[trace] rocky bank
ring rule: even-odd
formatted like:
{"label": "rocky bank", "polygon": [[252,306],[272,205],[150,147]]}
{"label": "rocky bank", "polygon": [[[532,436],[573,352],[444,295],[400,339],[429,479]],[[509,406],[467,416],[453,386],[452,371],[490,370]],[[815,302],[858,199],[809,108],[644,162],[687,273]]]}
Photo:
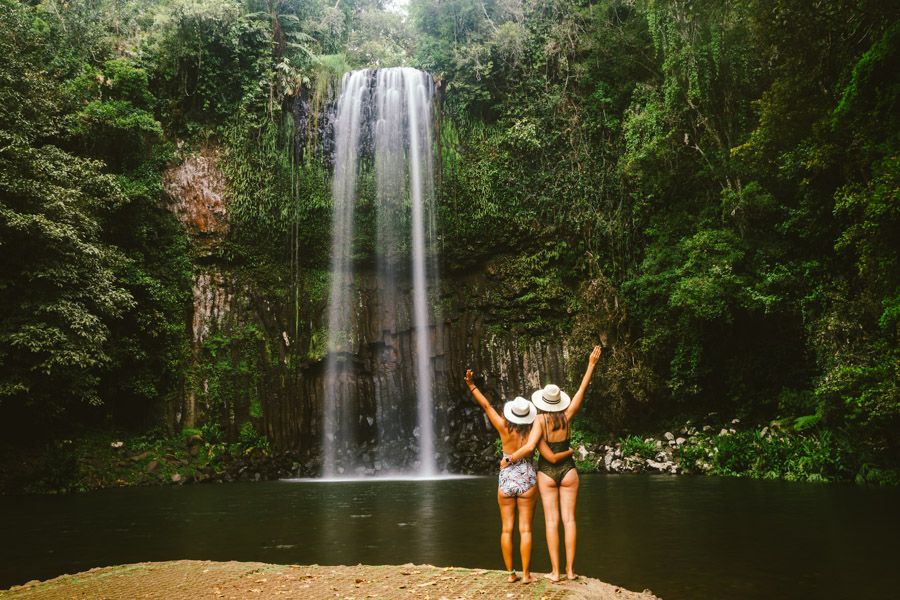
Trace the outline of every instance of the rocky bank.
{"label": "rocky bank", "polygon": [[73,575],[65,575],[43,582],[34,581],[0,592],[3,598],[21,599],[104,598],[110,600],[130,600],[134,598],[148,598],[169,600],[275,598],[312,600],[337,598],[346,600],[363,598],[436,600],[495,599],[523,600],[537,598],[544,600],[656,600],[649,590],[637,593],[590,578],[582,577],[575,581],[552,584],[541,578],[529,585],[507,583],[505,573],[498,571],[410,564],[393,566],[388,565],[324,566],[278,565],[262,563],[196,561],[182,560],[98,568]]}

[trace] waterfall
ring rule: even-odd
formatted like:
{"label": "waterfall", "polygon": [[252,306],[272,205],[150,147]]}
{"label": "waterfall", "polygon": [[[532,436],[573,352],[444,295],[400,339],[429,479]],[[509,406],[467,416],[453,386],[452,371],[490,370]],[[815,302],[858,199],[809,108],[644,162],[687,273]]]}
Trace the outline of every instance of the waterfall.
{"label": "waterfall", "polygon": [[[432,129],[433,82],[428,74],[408,67],[357,71],[344,75],[334,121],[334,161],[331,277],[328,310],[328,353],[326,361],[322,452],[324,476],[397,471],[431,477],[438,472],[434,437],[431,329],[434,318],[429,300],[429,291],[437,289],[436,255],[434,247],[434,189]],[[375,449],[369,448],[357,388],[358,353],[362,339],[353,314],[356,299],[353,256],[354,226],[361,178],[366,176],[368,164],[374,165],[374,198],[376,222],[375,256],[379,313],[376,324],[385,337],[384,347],[372,351],[378,356],[373,362],[375,410],[369,425],[375,428]],[[412,281],[411,306],[415,367],[414,395],[400,373],[397,348],[401,345],[398,314],[407,298],[399,293],[403,276]],[[404,452],[413,443],[417,449],[415,462],[407,459]],[[415,411],[405,405],[415,397]]]}

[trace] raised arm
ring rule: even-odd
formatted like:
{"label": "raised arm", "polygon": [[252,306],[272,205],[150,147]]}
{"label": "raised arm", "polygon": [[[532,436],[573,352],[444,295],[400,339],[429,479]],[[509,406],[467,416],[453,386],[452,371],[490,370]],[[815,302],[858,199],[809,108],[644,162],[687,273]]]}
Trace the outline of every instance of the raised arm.
{"label": "raised arm", "polygon": [[556,453],[552,450],[547,442],[544,438],[541,438],[538,447],[538,449],[542,457],[549,462],[554,464],[571,456],[574,452],[574,450],[570,448],[562,452]]}
{"label": "raised arm", "polygon": [[504,419],[497,412],[490,403],[473,382],[474,373],[471,369],[467,369],[465,379],[470,391],[478,403],[486,413],[491,423],[499,432],[504,432],[506,427]]}
{"label": "raised arm", "polygon": [[580,386],[578,390],[572,398],[572,402],[565,412],[567,419],[571,421],[580,408],[587,388],[593,375],[593,372],[602,353],[601,346],[597,345],[594,348],[589,357],[589,362]]}

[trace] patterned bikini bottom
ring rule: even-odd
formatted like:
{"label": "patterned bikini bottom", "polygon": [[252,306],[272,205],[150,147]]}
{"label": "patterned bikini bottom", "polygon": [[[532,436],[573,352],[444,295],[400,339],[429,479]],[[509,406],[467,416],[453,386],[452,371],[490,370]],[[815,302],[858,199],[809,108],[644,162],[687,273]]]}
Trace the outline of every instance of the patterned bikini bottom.
{"label": "patterned bikini bottom", "polygon": [[501,470],[499,474],[499,490],[507,497],[518,497],[530,490],[536,483],[536,472],[532,461],[527,459],[523,459]]}

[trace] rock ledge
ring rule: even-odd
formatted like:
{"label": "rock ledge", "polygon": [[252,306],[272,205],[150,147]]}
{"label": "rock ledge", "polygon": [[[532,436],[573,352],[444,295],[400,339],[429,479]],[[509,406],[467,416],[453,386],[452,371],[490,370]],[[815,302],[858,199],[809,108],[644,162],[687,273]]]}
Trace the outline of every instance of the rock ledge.
{"label": "rock ledge", "polygon": [[541,578],[530,585],[506,583],[504,573],[499,571],[409,564],[404,565],[356,566],[283,565],[249,562],[182,561],[152,562],[97,568],[74,575],[66,575],[42,582],[33,581],[0,593],[4,598],[91,598],[122,599],[142,598],[191,599],[283,598],[290,599],[343,598],[371,598],[494,599],[541,598],[547,600],[573,599],[622,600],[659,600],[649,591],[636,593],[583,576],[576,581],[553,584]]}

